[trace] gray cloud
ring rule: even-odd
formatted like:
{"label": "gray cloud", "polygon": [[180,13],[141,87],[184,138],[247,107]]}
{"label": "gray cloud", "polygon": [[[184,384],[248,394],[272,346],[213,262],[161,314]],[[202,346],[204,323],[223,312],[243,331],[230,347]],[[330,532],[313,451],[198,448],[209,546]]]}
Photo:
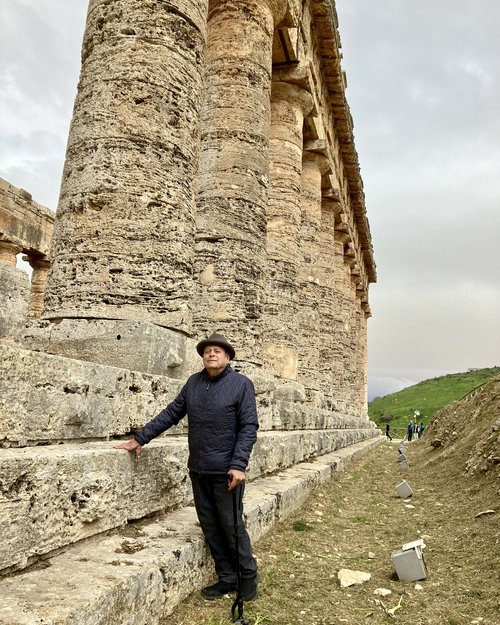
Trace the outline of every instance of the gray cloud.
{"label": "gray cloud", "polygon": [[473,3],[462,0],[406,2],[399,0],[337,0],[348,88],[347,94],[355,124],[355,135],[365,187],[367,208],[373,236],[380,283],[371,287],[371,305],[374,316],[369,322],[369,375],[371,396],[383,394],[434,375],[500,364],[500,251],[500,179],[498,175],[500,122],[496,109],[499,100],[497,26],[500,21],[500,5],[483,0]]}

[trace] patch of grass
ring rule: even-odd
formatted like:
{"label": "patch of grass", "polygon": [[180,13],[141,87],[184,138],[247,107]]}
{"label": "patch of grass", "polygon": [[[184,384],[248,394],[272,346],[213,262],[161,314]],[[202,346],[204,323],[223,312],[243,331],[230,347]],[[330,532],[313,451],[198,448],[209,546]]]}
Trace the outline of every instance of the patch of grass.
{"label": "patch of grass", "polygon": [[297,520],[293,522],[292,526],[293,530],[299,532],[310,531],[314,529],[313,526],[302,520]]}
{"label": "patch of grass", "polygon": [[371,522],[370,521],[367,516],[363,515],[357,515],[351,519],[354,523],[368,524]]}

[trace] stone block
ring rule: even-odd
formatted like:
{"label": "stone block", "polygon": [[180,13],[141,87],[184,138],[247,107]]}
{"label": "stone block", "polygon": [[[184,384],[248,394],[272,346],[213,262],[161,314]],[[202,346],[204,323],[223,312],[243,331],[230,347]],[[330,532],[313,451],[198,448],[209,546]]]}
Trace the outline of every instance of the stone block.
{"label": "stone block", "polygon": [[29,193],[12,185],[0,177],[0,232],[10,241],[21,247],[25,251],[34,250],[43,255],[48,255],[53,231],[54,212],[34,201]]}
{"label": "stone block", "polygon": [[[0,558],[0,568],[24,568],[34,558],[97,533],[118,527],[132,519],[138,519],[161,510],[171,510],[188,502],[191,494],[187,472],[187,438],[170,436],[157,439],[145,447],[139,461],[132,454],[112,448],[113,442],[55,445],[31,448],[3,450],[0,460],[0,495],[5,502],[0,513],[0,533],[7,537]],[[247,474],[249,479],[272,474],[302,462],[313,460],[341,447],[372,439],[376,430],[338,430],[324,431],[260,432],[253,450]],[[315,465],[315,473],[320,465]]]}
{"label": "stone block", "polygon": [[202,361],[195,349],[196,341],[176,332],[149,322],[106,319],[66,319],[57,322],[43,321],[26,324],[18,339],[24,347],[70,358],[81,360],[184,380],[192,373],[202,368]]}
{"label": "stone block", "polygon": [[0,445],[23,445],[47,441],[75,440],[86,438],[95,439],[127,434],[139,428],[153,417],[170,401],[176,396],[182,385],[182,381],[122,369],[25,350],[5,342],[0,343]]}
{"label": "stone block", "polygon": [[7,567],[24,568],[33,558],[95,534],[120,526],[132,519],[138,519],[161,510],[171,510],[188,503],[192,496],[186,469],[187,461],[187,445],[185,440],[170,437],[149,445],[146,453],[137,462],[132,454],[111,448],[111,443],[93,443],[3,450],[0,459],[0,496],[3,503],[0,513],[0,532],[4,538],[0,561],[0,570]]}

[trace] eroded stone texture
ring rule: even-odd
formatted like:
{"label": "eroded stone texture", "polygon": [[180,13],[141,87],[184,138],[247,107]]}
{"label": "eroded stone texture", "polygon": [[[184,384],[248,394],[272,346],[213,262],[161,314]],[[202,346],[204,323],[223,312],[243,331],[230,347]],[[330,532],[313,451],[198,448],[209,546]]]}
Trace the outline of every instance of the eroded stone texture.
{"label": "eroded stone texture", "polygon": [[[241,359],[256,363],[260,362],[260,322],[263,304],[263,278],[265,255],[266,213],[268,178],[268,159],[273,23],[285,14],[286,2],[259,0],[215,0],[210,3],[202,120],[202,137],[199,175],[197,182],[197,236],[195,271],[197,283],[194,323],[199,335],[207,335],[218,328],[239,346]],[[280,9],[281,15],[273,15],[273,10]]]}
{"label": "eroded stone texture", "polygon": [[50,264],[48,258],[33,256],[24,256],[23,259],[29,263],[32,269],[30,296],[28,306],[26,317],[29,320],[36,320],[40,318],[44,310],[44,299],[46,282]]}
{"label": "eroded stone texture", "polygon": [[[15,332],[26,317],[38,318],[43,310],[43,300],[44,282],[41,267],[48,267],[48,259],[49,247],[53,229],[54,213],[34,201],[29,193],[10,184],[0,177],[0,337],[7,336]],[[31,284],[28,276],[25,271],[16,269],[17,255],[23,252],[27,255],[23,258],[36,268],[33,273]]]}
{"label": "eroded stone texture", "polygon": [[333,405],[336,398],[334,391],[335,364],[337,355],[336,345],[340,338],[336,332],[337,328],[335,321],[335,281],[334,277],[336,269],[335,262],[335,216],[339,209],[338,203],[323,197],[321,209],[321,227],[319,265],[321,272],[319,310],[320,326],[322,330],[319,351],[319,385],[326,398],[329,405]]}
{"label": "eroded stone texture", "polygon": [[301,183],[301,201],[302,217],[300,234],[302,263],[299,274],[301,292],[298,317],[299,321],[299,332],[297,336],[297,348],[299,352],[299,379],[307,389],[319,390],[319,355],[320,337],[322,333],[319,323],[320,319],[319,306],[321,291],[320,250],[322,178],[328,167],[325,157],[312,153],[304,153]]}
{"label": "eroded stone texture", "polygon": [[70,133],[52,250],[52,267],[48,279],[45,318],[84,317],[145,320],[187,332],[191,331],[192,273],[194,238],[194,209],[193,186],[199,148],[198,125],[207,0],[175,0],[167,5],[159,0],[150,0],[146,6],[140,0],[117,0],[110,2],[91,0],[83,46],[81,75]]}
{"label": "eroded stone texture", "polygon": [[138,519],[158,510],[175,508],[188,503],[192,497],[186,470],[187,458],[187,446],[184,439],[179,441],[170,437],[166,443],[150,445],[147,453],[138,461],[126,452],[112,449],[108,442],[108,450],[100,443],[54,447],[3,450],[0,459],[0,490],[4,503],[0,516],[0,526],[5,539],[0,557],[0,569],[11,566],[23,568],[30,558],[123,524],[132,519]]}
{"label": "eroded stone texture", "polygon": [[[55,549],[161,510],[170,510],[189,502],[192,497],[186,468],[188,453],[186,436],[159,438],[145,447],[139,460],[124,450],[113,450],[110,443],[91,443],[3,450],[0,459],[0,495],[5,503],[0,512],[0,532],[7,537],[0,555],[0,570],[9,567],[24,568],[34,556],[45,554]],[[372,428],[367,430],[358,429],[326,430],[303,430],[291,432],[265,432],[260,435],[254,448],[247,473],[249,479],[265,476],[340,449],[347,448],[365,440],[379,438],[379,431]]]}
{"label": "eroded stone texture", "polygon": [[299,290],[298,272],[302,261],[299,242],[301,219],[300,191],[301,187],[304,116],[309,113],[313,106],[312,96],[308,91],[289,83],[275,81],[272,86],[271,103],[270,168],[270,185],[267,209],[267,231],[266,246],[267,258],[265,292],[265,307],[263,315],[263,355],[265,364],[283,378],[297,379],[298,365],[297,347]]}
{"label": "eroded stone texture", "polygon": [[[59,625],[90,625],[117,622],[151,625],[208,575],[207,554],[197,531],[172,540],[176,519],[150,526],[143,537],[126,541],[91,536],[187,502],[191,492],[186,483],[187,438],[185,424],[146,447],[140,462],[103,439],[130,433],[152,417],[173,397],[190,372],[202,367],[194,348],[197,340],[218,329],[237,347],[235,367],[254,380],[261,427],[248,472],[256,499],[247,509],[251,534],[255,537],[304,501],[310,491],[350,457],[383,439],[366,415],[366,319],[369,314],[368,285],[376,275],[341,67],[334,4],[329,0],[214,0],[207,15],[207,0],[147,0],[91,0],[84,44],[82,73],[68,149],[54,251],[56,260],[47,288],[48,320],[30,326],[17,338],[33,349],[48,351],[59,356],[2,348],[1,437],[0,476],[5,513],[3,534],[10,536],[1,566],[21,568],[37,556],[51,557],[50,574],[27,573],[24,586],[0,585],[0,602],[12,625],[51,620]],[[201,75],[205,75],[200,171],[197,176]],[[208,14],[208,51],[204,62],[205,29]],[[4,250],[12,269],[13,247]],[[69,552],[60,559],[53,551],[63,548]]]}
{"label": "eroded stone texture", "polygon": [[0,262],[0,337],[5,337],[18,330],[25,318],[27,313],[30,288],[30,283],[29,278],[25,271],[19,269],[9,264],[4,264]]}
{"label": "eroded stone texture", "polygon": [[58,323],[43,321],[28,324],[18,332],[17,338],[22,345],[32,349],[86,361],[185,380],[188,375],[202,368],[202,361],[195,349],[196,341],[181,334],[148,322],[140,321],[95,319],[81,320],[65,319]]}
{"label": "eroded stone texture", "polygon": [[85,439],[99,439],[127,434],[140,428],[176,396],[183,383],[163,376],[144,375],[138,372],[58,357],[20,349],[12,345],[0,343],[0,445],[23,445],[43,442]]}
{"label": "eroded stone texture", "polygon": [[[24,252],[29,255],[33,253],[39,256],[48,257],[53,230],[54,214],[51,210],[35,202],[27,191],[16,187],[0,177],[0,241],[13,243],[20,248],[16,253]],[[0,250],[0,262],[5,262],[2,258],[2,254]]]}

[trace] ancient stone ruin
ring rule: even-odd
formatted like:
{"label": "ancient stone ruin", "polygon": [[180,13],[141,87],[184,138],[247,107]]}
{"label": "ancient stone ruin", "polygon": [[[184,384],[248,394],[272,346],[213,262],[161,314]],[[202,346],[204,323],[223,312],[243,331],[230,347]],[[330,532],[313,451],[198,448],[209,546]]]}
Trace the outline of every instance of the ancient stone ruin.
{"label": "ancient stone ruin", "polygon": [[[235,367],[251,377],[256,387],[261,427],[249,468],[246,506],[248,529],[254,540],[305,501],[312,489],[353,458],[384,439],[367,416],[367,344],[368,289],[376,274],[350,114],[346,99],[334,2],[325,0],[90,0],[82,53],[82,67],[68,143],[59,205],[55,218],[24,191],[0,181],[0,523],[3,539],[0,561],[0,624],[153,624],[212,576],[211,562],[195,520],[186,470],[186,424],[147,445],[140,460],[113,448],[113,438],[130,436],[176,395],[188,375],[202,366],[193,345],[212,331],[223,332],[237,348]],[[17,254],[24,253],[33,268],[32,282],[15,266]]]}

